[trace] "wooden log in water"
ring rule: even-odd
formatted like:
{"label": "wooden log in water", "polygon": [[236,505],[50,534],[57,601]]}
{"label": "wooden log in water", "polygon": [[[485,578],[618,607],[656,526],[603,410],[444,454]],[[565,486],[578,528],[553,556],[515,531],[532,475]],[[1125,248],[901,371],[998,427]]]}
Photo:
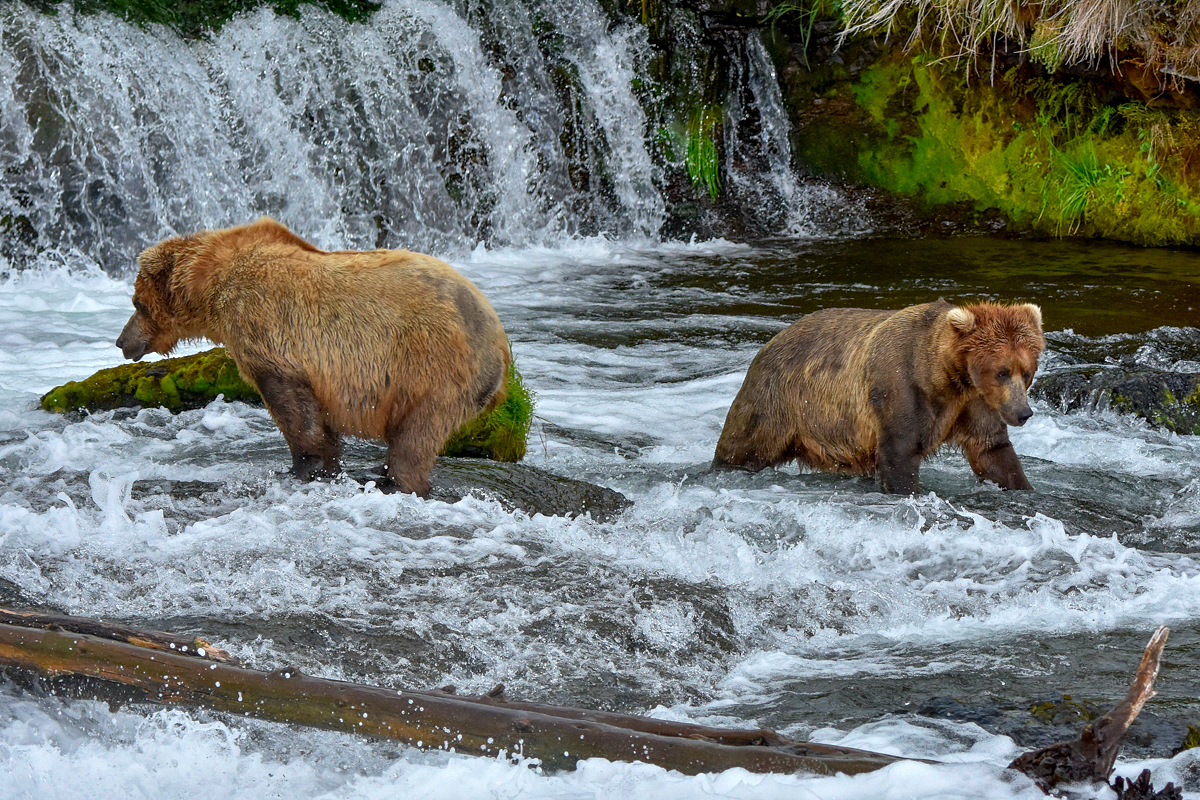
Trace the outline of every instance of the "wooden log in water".
{"label": "wooden log in water", "polygon": [[[1154,696],[1154,683],[1158,673],[1161,655],[1170,630],[1162,625],[1156,630],[1145,649],[1133,681],[1125,697],[1104,716],[1085,726],[1078,739],[1067,742],[1060,742],[1017,757],[1009,766],[1028,775],[1045,787],[1052,788],[1062,783],[1081,783],[1108,782],[1118,753],[1122,737],[1136,718],[1147,700]],[[1164,792],[1173,790],[1169,783]]]}
{"label": "wooden log in water", "polygon": [[[739,767],[761,773],[856,774],[875,770],[897,761],[897,757],[849,748],[795,741],[768,730],[725,729],[623,714],[506,700],[502,687],[477,697],[458,696],[453,687],[429,691],[395,690],[311,677],[290,666],[266,673],[241,667],[226,653],[201,639],[110,624],[87,618],[0,610],[0,667],[54,681],[77,680],[93,690],[106,685],[122,696],[158,703],[203,707],[270,720],[394,739],[416,747],[496,757],[502,753],[536,759],[548,770],[573,769],[579,760],[594,757],[617,761],[642,761],[691,775]],[[1009,764],[1049,789],[1061,783],[1108,781],[1123,736],[1151,696],[1168,630],[1164,625],[1150,639],[1127,695],[1105,716],[1085,727],[1079,738],[1023,754]],[[1119,780],[1115,787],[1120,798],[1176,798],[1179,790],[1170,784],[1156,794],[1146,774],[1125,786]]]}
{"label": "wooden log in water", "polygon": [[546,770],[573,769],[579,760],[596,757],[617,761],[641,761],[691,775],[739,767],[758,773],[856,774],[875,770],[897,761],[896,757],[848,748],[793,741],[768,730],[731,730],[625,715],[527,703],[509,703],[499,690],[481,697],[461,697],[450,691],[417,692],[380,688],[307,676],[292,666],[265,673],[207,657],[210,650],[146,647],[124,627],[116,635],[95,636],[104,623],[87,620],[88,634],[65,629],[79,618],[56,618],[46,627],[31,627],[33,615],[24,614],[21,625],[0,624],[0,666],[52,680],[79,679],[92,688],[105,684],[145,701],[214,709],[258,718],[400,740],[412,746],[494,757],[502,753],[537,759]]}

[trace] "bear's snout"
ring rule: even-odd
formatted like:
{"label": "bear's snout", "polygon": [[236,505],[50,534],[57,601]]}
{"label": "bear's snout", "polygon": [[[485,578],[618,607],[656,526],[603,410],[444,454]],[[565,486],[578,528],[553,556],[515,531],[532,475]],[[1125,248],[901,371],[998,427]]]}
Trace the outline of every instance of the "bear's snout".
{"label": "bear's snout", "polygon": [[1027,397],[1022,386],[1020,391],[1012,391],[1007,401],[1000,409],[1000,416],[1006,424],[1021,427],[1033,416],[1033,412],[1028,403]]}
{"label": "bear's snout", "polygon": [[136,313],[130,319],[116,340],[115,345],[121,349],[124,357],[133,361],[138,361],[147,353],[149,342],[145,336]]}

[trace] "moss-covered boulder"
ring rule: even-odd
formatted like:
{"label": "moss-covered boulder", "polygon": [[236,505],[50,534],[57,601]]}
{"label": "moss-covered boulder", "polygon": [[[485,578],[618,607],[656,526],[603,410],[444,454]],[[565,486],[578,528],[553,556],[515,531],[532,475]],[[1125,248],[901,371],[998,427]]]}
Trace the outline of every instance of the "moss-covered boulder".
{"label": "moss-covered boulder", "polygon": [[800,49],[776,38],[774,51],[786,103],[795,126],[793,145],[800,167],[818,177],[873,187],[912,202],[916,217],[944,215],[961,221],[960,226],[1055,237],[1076,236],[1113,239],[1141,245],[1199,245],[1200,237],[1200,109],[1150,104],[1128,97],[1115,77],[1049,75],[1039,66],[1005,57],[990,65],[966,64],[941,58],[934,45],[909,49],[859,38],[840,44],[836,26],[827,30],[809,69],[800,61]]}
{"label": "moss-covered boulder", "polygon": [[41,400],[42,409],[59,413],[79,411],[95,412],[128,407],[163,407],[175,412],[203,407],[221,395],[226,399],[262,403],[255,389],[241,378],[236,365],[223,348],[217,348],[194,355],[141,363],[129,363],[99,371],[83,381],[71,381],[48,392]]}
{"label": "moss-covered boulder", "polygon": [[[176,412],[203,407],[218,398],[262,404],[258,392],[241,378],[236,365],[224,348],[215,348],[198,354],[144,363],[132,363],[102,370],[82,381],[71,381],[48,392],[41,400],[42,409],[53,412],[96,412],[121,408],[160,407]],[[533,395],[525,386],[514,364],[510,364],[506,400],[495,409],[476,418],[453,435],[440,454],[483,457],[512,462],[522,460],[533,415]]]}
{"label": "moss-covered boulder", "polygon": [[1090,412],[1108,410],[1132,414],[1144,419],[1152,425],[1182,434],[1200,435],[1200,374],[1145,370],[1131,371],[1120,369],[1088,367],[1061,371],[1039,376],[1030,393],[1035,397],[1048,401],[1065,412],[1077,411]]}

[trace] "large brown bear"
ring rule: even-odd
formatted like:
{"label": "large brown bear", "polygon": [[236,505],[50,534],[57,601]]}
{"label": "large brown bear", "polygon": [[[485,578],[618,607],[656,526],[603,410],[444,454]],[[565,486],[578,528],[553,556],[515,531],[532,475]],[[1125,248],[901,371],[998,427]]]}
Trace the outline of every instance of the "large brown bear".
{"label": "large brown bear", "polygon": [[181,339],[205,338],[226,346],[244,378],[257,389],[291,449],[294,474],[305,480],[339,471],[341,434],[385,441],[388,446],[384,490],[397,489],[427,497],[431,470],[440,447],[457,428],[503,399],[509,356],[508,341],[497,315],[478,289],[444,262],[426,255],[400,250],[323,252],[266,216],[252,224],[165,240],[141,253],[133,301],[135,312],[116,341],[126,357],[136,361],[149,351],[168,354]]}
{"label": "large brown bear", "polygon": [[917,493],[919,464],[946,443],[961,447],[976,474],[1009,489],[1031,488],[1008,437],[1006,425],[1023,425],[1032,414],[1026,395],[1044,345],[1041,314],[1038,306],[983,303],[960,308],[941,300],[900,310],[830,309],[810,314],[775,336],[757,355],[729,412],[715,452],[714,466],[757,470],[795,460],[817,469],[867,476],[877,474],[885,493]]}

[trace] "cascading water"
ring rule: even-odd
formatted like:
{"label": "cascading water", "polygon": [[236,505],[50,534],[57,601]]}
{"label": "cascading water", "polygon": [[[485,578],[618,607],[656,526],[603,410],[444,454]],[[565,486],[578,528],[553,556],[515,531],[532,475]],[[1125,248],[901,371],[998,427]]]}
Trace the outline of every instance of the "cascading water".
{"label": "cascading water", "polygon": [[514,3],[487,11],[488,25],[472,26],[484,12],[421,0],[389,2],[366,24],[353,24],[308,7],[297,21],[265,11],[235,20],[207,40],[186,42],[164,27],[140,29],[104,15],[40,14],[17,2],[0,11],[0,206],[5,229],[3,256],[14,266],[26,265],[37,252],[76,251],[114,271],[125,271],[140,248],[164,235],[246,222],[260,214],[273,214],[321,243],[346,247],[407,246],[441,252],[464,252],[478,244],[539,244],[565,236],[603,233],[622,238],[654,237],[665,213],[645,141],[645,117],[629,89],[645,42],[633,29],[611,25],[594,5],[546,3],[533,9]]}
{"label": "cascading water", "polygon": [[858,208],[847,214],[847,201],[834,189],[824,184],[800,181],[793,168],[789,135],[791,127],[780,91],[774,67],[759,30],[727,39],[731,53],[730,82],[725,117],[725,172],[740,203],[765,216],[770,227],[783,234],[798,236],[862,234],[865,229],[866,212]]}

